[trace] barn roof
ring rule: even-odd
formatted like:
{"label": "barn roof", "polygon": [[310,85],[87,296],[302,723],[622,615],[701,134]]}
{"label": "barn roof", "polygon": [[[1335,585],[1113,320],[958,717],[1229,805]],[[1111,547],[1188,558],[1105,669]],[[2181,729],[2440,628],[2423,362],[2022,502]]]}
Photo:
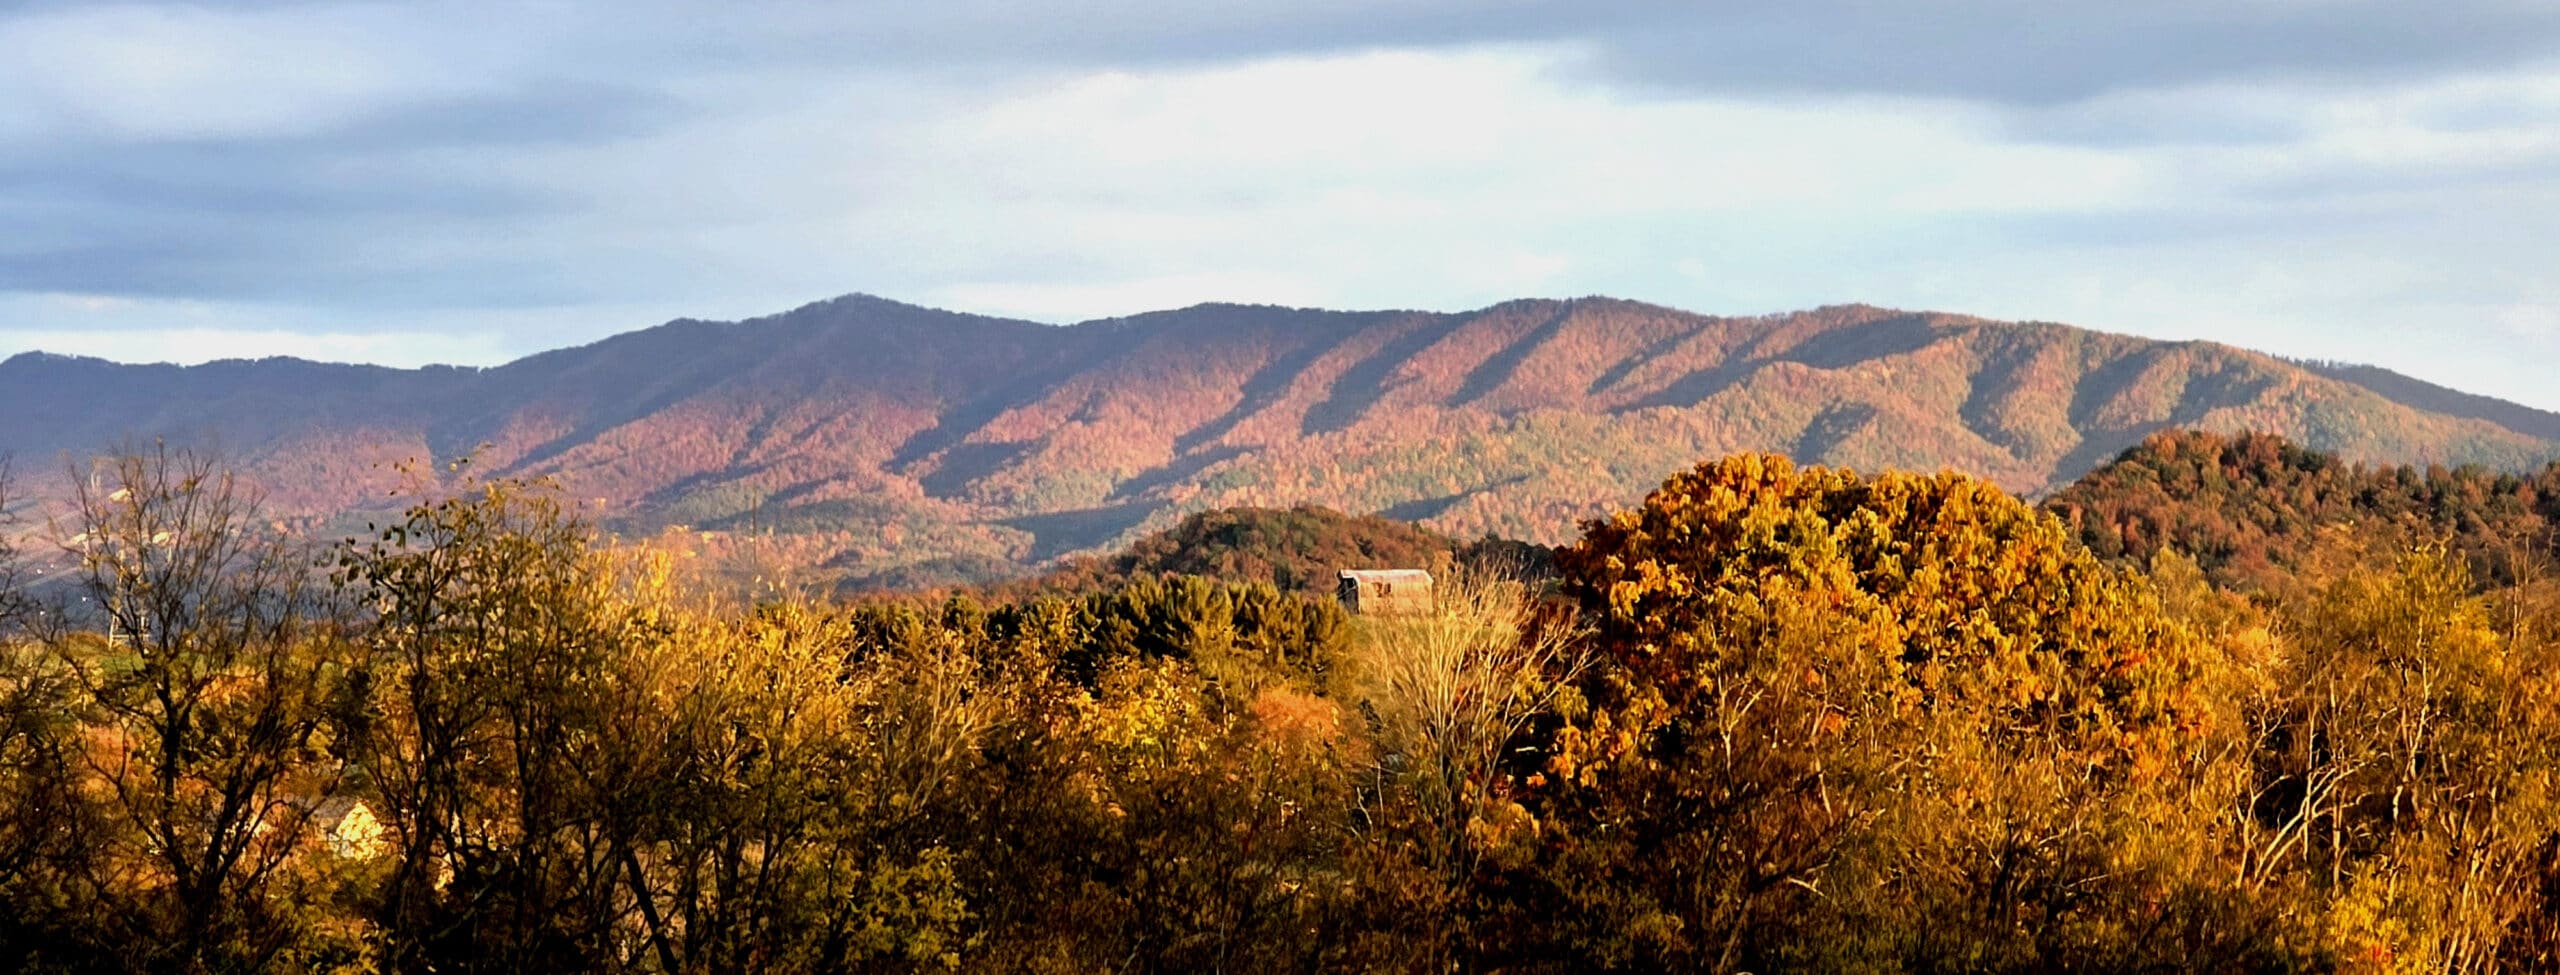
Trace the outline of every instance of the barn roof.
{"label": "barn roof", "polygon": [[1358,570],[1345,569],[1338,572],[1341,579],[1363,582],[1410,583],[1428,584],[1433,582],[1428,571],[1417,569],[1392,569]]}
{"label": "barn roof", "polygon": [[325,828],[334,828],[351,814],[360,810],[371,813],[370,807],[355,797],[340,795],[312,801],[304,800],[295,804],[307,804],[310,821]]}

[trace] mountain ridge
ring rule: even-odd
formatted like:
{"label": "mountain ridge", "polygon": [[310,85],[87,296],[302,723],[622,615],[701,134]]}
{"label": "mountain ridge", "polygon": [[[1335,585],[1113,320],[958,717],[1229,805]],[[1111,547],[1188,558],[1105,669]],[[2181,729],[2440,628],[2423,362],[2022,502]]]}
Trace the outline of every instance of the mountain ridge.
{"label": "mountain ridge", "polygon": [[393,463],[472,455],[485,473],[550,477],[617,529],[644,535],[683,525],[716,547],[770,534],[791,560],[851,579],[947,565],[958,580],[1021,573],[1062,556],[1101,549],[1209,507],[1321,504],[1357,514],[1391,512],[1467,538],[1489,532],[1549,541],[1701,457],[1773,449],[1809,462],[1973,471],[2024,495],[2048,492],[2163,428],[2265,429],[2354,459],[2527,468],[2560,455],[2560,426],[2540,436],[2531,410],[2377,371],[2342,373],[2212,342],[2164,342],[2067,326],[1847,304],[1773,315],[1718,317],[1617,298],[1517,299],[1470,311],[1332,310],[1218,302],[1063,325],[954,312],[855,293],[733,323],[687,318],[493,366],[406,369],[274,359],[138,366],[22,354],[0,362],[0,450],[23,457],[98,450],[133,435],[218,444],[238,457],[285,510],[320,517],[381,507],[403,482]]}

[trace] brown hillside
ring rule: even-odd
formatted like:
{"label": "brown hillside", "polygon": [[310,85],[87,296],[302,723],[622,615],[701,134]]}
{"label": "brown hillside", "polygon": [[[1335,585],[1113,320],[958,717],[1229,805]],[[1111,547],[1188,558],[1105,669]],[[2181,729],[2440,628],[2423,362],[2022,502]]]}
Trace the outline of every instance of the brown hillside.
{"label": "brown hillside", "polygon": [[682,321],[489,369],[398,370],[271,360],[179,368],[24,355],[0,364],[0,447],[33,468],[134,435],[213,443],[249,464],[281,505],[315,515],[383,506],[396,457],[450,458],[483,443],[482,470],[552,476],[611,524],[637,534],[681,524],[713,555],[761,546],[849,577],[977,579],[1119,544],[1205,508],[1310,504],[1418,521],[1451,535],[1563,540],[1579,518],[1632,499],[1696,458],[1767,449],[1822,464],[1974,471],[2017,493],[2042,494],[2164,428],[2261,429],[2357,460],[2529,467],[2560,455],[2560,444],[2465,400],[2451,413],[2358,371],[2319,372],[2260,354],[2207,343],[2165,343],[2072,328],[1853,306],[1758,318],[1719,318],[1613,299],[1515,301],[1468,313],[1339,312],[1216,304],[1062,327],[944,312],[855,295],[740,324]]}

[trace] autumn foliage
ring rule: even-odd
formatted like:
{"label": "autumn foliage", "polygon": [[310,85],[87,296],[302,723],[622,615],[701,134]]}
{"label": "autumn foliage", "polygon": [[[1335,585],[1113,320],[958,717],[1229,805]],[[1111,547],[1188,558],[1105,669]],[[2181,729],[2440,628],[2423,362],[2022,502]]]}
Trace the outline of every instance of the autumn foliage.
{"label": "autumn foliage", "polygon": [[[2547,548],[2467,529],[2539,509],[2524,479],[2354,474],[2364,493],[2327,494],[2333,463],[2279,444],[2161,440],[2041,509],[1967,474],[1864,473],[1742,454],[1677,473],[1635,507],[1586,524],[1550,579],[1444,572],[1432,612],[1363,617],[1297,589],[1318,559],[1399,535],[1306,510],[1208,516],[1153,551],[1017,593],[841,603],[722,587],[716,569],[601,535],[541,484],[498,480],[425,496],[356,540],[314,542],[269,519],[220,467],[179,451],[131,451],[76,470],[75,505],[9,533],[0,628],[0,967],[22,971],[755,972],[2475,972],[2552,970],[2560,958],[2560,592]],[[2441,483],[2440,504],[2406,507],[2380,488]],[[2121,537],[2149,511],[2185,528]]]}
{"label": "autumn foliage", "polygon": [[2198,764],[2218,719],[2193,682],[2206,661],[2193,633],[2167,616],[2142,580],[2099,563],[2044,515],[1974,478],[1798,469],[1779,457],[1741,456],[1678,474],[1640,508],[1597,523],[1564,558],[1567,591],[1585,606],[1604,660],[1589,683],[1589,711],[1559,723],[1545,768],[1559,819],[1558,867],[1605,871],[1617,881],[1593,890],[1580,879],[1556,892],[1594,922],[1581,949],[1637,969],[2087,969],[2129,964],[2174,920],[2158,909],[2186,880],[2187,864],[2158,838],[2206,815],[2212,775]]}

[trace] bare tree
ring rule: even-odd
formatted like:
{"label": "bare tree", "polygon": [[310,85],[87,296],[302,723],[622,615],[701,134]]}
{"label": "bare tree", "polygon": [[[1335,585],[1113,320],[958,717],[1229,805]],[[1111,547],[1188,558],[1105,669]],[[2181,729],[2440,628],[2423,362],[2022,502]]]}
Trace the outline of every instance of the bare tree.
{"label": "bare tree", "polygon": [[325,708],[325,640],[309,585],[311,565],[261,519],[255,497],[215,461],[163,445],[117,452],[74,471],[70,519],[52,526],[87,603],[82,618],[98,633],[51,641],[97,731],[85,758],[110,795],[111,815],[124,830],[118,855],[161,882],[129,885],[146,899],[131,913],[145,940],[179,970],[245,962],[254,965],[282,946],[282,926],[266,915],[266,889],[299,838],[306,800],[331,791],[335,781],[312,755]]}
{"label": "bare tree", "polygon": [[36,605],[23,586],[24,564],[18,543],[22,520],[12,508],[15,502],[9,459],[0,454],[0,639],[6,639],[21,633],[33,614]]}
{"label": "bare tree", "polygon": [[580,774],[604,737],[596,718],[625,646],[610,575],[592,550],[592,534],[541,485],[501,480],[411,506],[403,519],[339,553],[339,581],[372,615],[360,641],[367,688],[361,721],[348,728],[347,750],[381,797],[394,858],[377,918],[390,939],[386,970],[431,968],[423,952],[440,943],[474,944],[504,969],[547,970],[569,964],[553,948],[608,939],[621,852],[596,837],[598,794]]}
{"label": "bare tree", "polygon": [[85,799],[75,774],[80,733],[69,676],[29,629],[38,620],[36,603],[21,587],[23,564],[18,543],[21,521],[11,509],[8,469],[0,462],[0,891],[44,890],[62,892],[58,899],[12,898],[10,916],[0,923],[0,968],[28,964],[31,952],[48,952],[58,959],[72,952],[59,930],[81,914],[75,880],[87,871],[94,805]]}

